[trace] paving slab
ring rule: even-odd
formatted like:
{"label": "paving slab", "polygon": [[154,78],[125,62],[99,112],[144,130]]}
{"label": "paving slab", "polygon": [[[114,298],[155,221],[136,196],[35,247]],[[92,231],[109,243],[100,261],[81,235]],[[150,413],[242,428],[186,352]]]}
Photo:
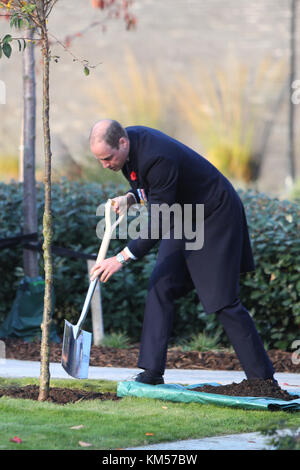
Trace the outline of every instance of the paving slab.
{"label": "paving slab", "polygon": [[[244,372],[240,371],[208,370],[166,369],[164,377],[166,383],[172,383],[191,384],[211,382],[218,382],[224,385],[234,382],[239,382],[246,378]],[[17,378],[26,377],[38,377],[40,373],[40,361],[26,361],[10,359],[0,360],[0,377],[13,377]],[[140,369],[126,368],[100,367],[90,366],[88,379],[98,379],[118,381],[129,380],[135,375],[140,372]],[[290,373],[276,373],[275,377],[283,388],[300,388],[300,374]],[[52,378],[72,378],[65,371],[60,363],[50,363],[50,372]]]}
{"label": "paving slab", "polygon": [[[164,377],[166,383],[192,384],[203,383],[218,382],[223,385],[235,382],[239,382],[246,378],[243,371],[206,370],[166,369]],[[10,359],[2,359],[0,362],[0,377],[13,377],[17,378],[28,377],[39,377],[40,373],[40,361],[26,361]],[[130,380],[135,375],[140,372],[141,369],[105,367],[100,367],[90,366],[88,379],[97,379],[117,381]],[[300,393],[300,374],[290,373],[276,373],[275,377],[278,381],[280,386],[285,389],[293,389]],[[52,378],[72,378],[65,371],[60,363],[50,363],[50,373]]]}
{"label": "paving slab", "polygon": [[269,444],[267,438],[259,433],[247,433],[243,434],[224,435],[216,437],[210,437],[199,439],[184,440],[175,442],[163,443],[140,447],[127,448],[126,450],[149,450],[153,451],[178,450],[183,450],[187,451],[196,450],[274,450],[274,447]]}
{"label": "paving slab", "polygon": [[[198,439],[185,440],[174,442],[154,444],[142,447],[133,447],[125,450],[149,450],[153,451],[166,450],[239,450],[275,450],[274,446],[270,444],[270,437],[257,432],[251,433],[224,435],[213,437],[209,437]],[[278,436],[291,435],[293,432],[300,433],[300,427],[296,430],[292,431],[289,429],[282,429],[277,431]]]}

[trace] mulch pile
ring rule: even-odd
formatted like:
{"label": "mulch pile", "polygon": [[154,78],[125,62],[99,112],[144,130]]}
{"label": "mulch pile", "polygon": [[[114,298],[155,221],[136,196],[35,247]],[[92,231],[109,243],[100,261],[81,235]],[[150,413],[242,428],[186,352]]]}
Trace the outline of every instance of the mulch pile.
{"label": "mulch pile", "polygon": [[[168,351],[167,363],[166,367],[173,369],[197,369],[220,370],[242,370],[241,366],[235,353],[223,351],[209,351],[205,352],[191,351],[183,351],[179,348],[170,348]],[[90,366],[136,368],[137,364],[139,348],[137,344],[126,349],[117,349],[109,347],[91,347],[90,362]],[[40,361],[40,342],[36,342],[26,343],[19,339],[12,338],[4,339],[6,348],[6,359],[12,359]],[[268,353],[276,372],[281,372],[300,373],[300,364],[293,364],[292,359],[292,353],[279,350],[270,350]],[[52,343],[50,350],[50,361],[61,363],[61,356],[62,344]]]}
{"label": "mulch pile", "polygon": [[206,385],[199,387],[194,388],[191,390],[201,392],[218,394],[223,395],[229,396],[258,397],[263,397],[276,398],[289,401],[300,398],[300,396],[296,395],[291,395],[285,390],[281,389],[279,385],[274,383],[271,379],[266,380],[260,379],[246,379],[239,383],[234,383],[226,385],[214,386],[210,385]]}
{"label": "mulch pile", "polygon": [[[121,399],[114,394],[109,392],[105,393],[90,392],[82,390],[76,389],[72,389],[60,387],[51,387],[50,390],[49,397],[47,401],[59,404],[75,403],[84,400],[119,400]],[[0,388],[0,397],[4,396],[8,396],[14,398],[29,399],[34,400],[38,400],[39,390],[39,385],[28,385],[23,387],[10,387]]]}

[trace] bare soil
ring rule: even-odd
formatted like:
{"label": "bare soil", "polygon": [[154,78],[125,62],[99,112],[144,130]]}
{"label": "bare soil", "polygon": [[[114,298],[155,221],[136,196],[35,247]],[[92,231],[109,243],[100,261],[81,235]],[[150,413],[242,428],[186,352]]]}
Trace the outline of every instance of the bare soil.
{"label": "bare soil", "polygon": [[[88,392],[83,390],[66,388],[60,387],[51,387],[50,390],[49,397],[47,401],[59,404],[75,403],[84,400],[121,400],[116,394],[107,392],[107,393]],[[10,387],[0,388],[0,397],[4,396],[8,396],[14,398],[20,398],[25,399],[38,400],[39,390],[39,385],[28,385],[23,387]]]}
{"label": "bare soil", "polygon": [[[191,351],[183,351],[179,348],[170,348],[168,351],[167,368],[225,370],[242,370],[239,362],[235,354],[225,351],[209,351],[205,352]],[[231,396],[245,396],[279,398],[285,400],[292,400],[300,397],[291,395],[270,380],[252,379],[217,387],[207,385],[194,390],[201,392],[214,393]],[[139,345],[138,344],[125,349],[119,349],[108,347],[101,347],[91,346],[90,366],[136,368],[138,359]],[[98,393],[66,388],[52,387],[48,401],[59,404],[73,403],[84,400],[120,400],[115,393]],[[27,343],[19,339],[10,338],[5,340],[6,358],[12,359],[40,361],[40,341]],[[268,353],[276,372],[300,372],[300,365],[293,364],[291,353],[279,350],[270,350]],[[38,400],[39,387],[35,385],[29,385],[24,387],[13,387],[0,389],[0,397],[4,395],[19,398]],[[52,343],[50,347],[50,362],[61,362],[62,344]]]}

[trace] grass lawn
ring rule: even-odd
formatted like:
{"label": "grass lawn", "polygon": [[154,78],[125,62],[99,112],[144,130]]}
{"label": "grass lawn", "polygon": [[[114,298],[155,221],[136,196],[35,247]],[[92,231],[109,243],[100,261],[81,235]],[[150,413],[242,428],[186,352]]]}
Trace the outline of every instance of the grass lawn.
{"label": "grass lawn", "polygon": [[[64,405],[57,405],[52,403],[2,397],[0,401],[0,449],[41,450],[116,449],[176,440],[197,438],[220,435],[259,431],[264,427],[280,423],[286,427],[300,425],[300,413],[243,410],[218,407],[209,405],[166,402],[159,400],[129,397],[124,398],[119,401],[107,401],[93,400]],[[117,383],[97,380],[78,381],[77,380],[51,380],[51,386],[75,387],[106,392],[116,392]],[[36,379],[0,379],[0,387],[16,385],[38,384]],[[15,436],[21,437],[22,443],[14,443],[9,440]],[[93,444],[88,447],[81,447],[78,441]],[[75,426],[80,428],[70,429]]]}

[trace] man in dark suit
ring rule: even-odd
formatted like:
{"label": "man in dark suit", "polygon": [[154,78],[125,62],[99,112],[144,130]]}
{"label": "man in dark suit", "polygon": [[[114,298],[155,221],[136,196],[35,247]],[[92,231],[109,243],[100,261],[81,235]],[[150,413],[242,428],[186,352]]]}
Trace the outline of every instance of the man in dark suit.
{"label": "man in dark suit", "polygon": [[[138,367],[145,370],[135,378],[140,382],[152,384],[163,383],[168,344],[174,315],[174,300],[195,287],[207,315],[215,311],[233,346],[248,379],[252,378],[273,379],[274,370],[251,317],[239,298],[239,273],[255,270],[246,219],[242,202],[231,184],[211,163],[191,149],[159,131],[141,126],[123,128],[117,121],[101,120],[93,126],[90,137],[90,147],[97,160],[106,168],[116,171],[121,170],[131,185],[131,189],[126,195],[127,207],[137,202],[147,203],[149,214],[149,234],[153,224],[151,217],[153,207],[165,204],[169,207],[176,204],[183,208],[187,206],[192,208],[191,221],[193,228],[197,228],[196,207],[204,204],[204,244],[199,248],[194,250],[184,234],[179,238],[174,235],[174,220],[166,238],[163,231],[161,218],[157,221],[160,243],[157,260],[150,279],[144,317]],[[134,239],[117,255],[95,265],[91,272],[91,280],[100,275],[100,281],[105,282],[129,260],[142,258],[157,242],[157,238],[140,238]],[[115,212],[120,210],[121,198],[115,198]]]}

